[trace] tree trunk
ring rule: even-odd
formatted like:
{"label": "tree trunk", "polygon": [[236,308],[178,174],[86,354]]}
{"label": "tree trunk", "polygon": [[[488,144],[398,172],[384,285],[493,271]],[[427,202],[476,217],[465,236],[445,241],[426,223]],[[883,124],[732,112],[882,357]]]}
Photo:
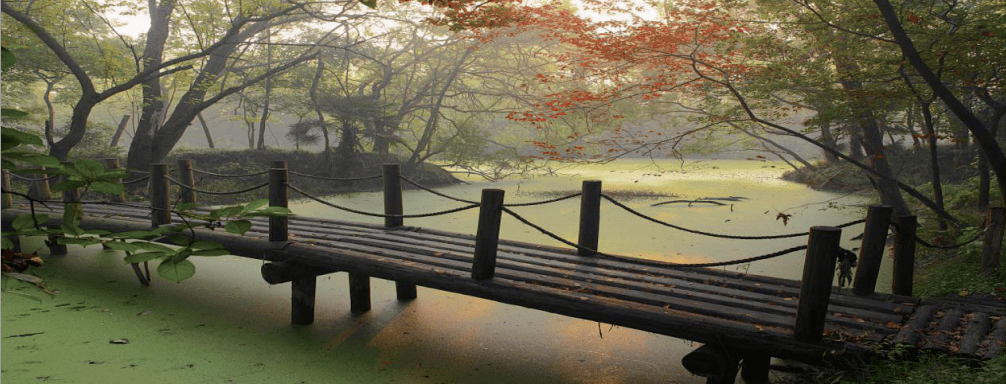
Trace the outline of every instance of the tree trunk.
{"label": "tree trunk", "polygon": [[208,147],[211,149],[215,148],[214,144],[209,127],[202,115],[200,113],[196,116],[202,127],[208,143]]}
{"label": "tree trunk", "polygon": [[125,130],[126,126],[131,115],[123,115],[118,125],[115,133],[111,139],[109,146],[113,148],[117,147],[122,134]]}
{"label": "tree trunk", "polygon": [[[260,121],[259,136],[257,146],[258,149],[265,149],[265,133],[267,126],[267,122],[270,112],[270,99],[272,87],[272,76],[265,79],[265,97]],[[267,29],[266,34],[267,55],[266,64],[266,70],[268,71],[272,66],[272,54],[273,48],[271,42],[271,30]]]}

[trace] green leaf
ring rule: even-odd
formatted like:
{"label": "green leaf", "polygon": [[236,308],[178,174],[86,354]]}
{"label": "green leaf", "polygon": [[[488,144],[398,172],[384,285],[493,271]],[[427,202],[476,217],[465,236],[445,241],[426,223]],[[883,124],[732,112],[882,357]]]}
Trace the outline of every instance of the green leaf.
{"label": "green leaf", "polygon": [[15,54],[10,50],[6,47],[0,47],[0,70],[5,71],[12,67],[16,63],[17,59]]}
{"label": "green leaf", "polygon": [[219,208],[210,212],[210,217],[214,219],[218,219],[222,218],[235,216],[240,215],[243,211],[243,206],[230,206],[228,207]]}
{"label": "green leaf", "polygon": [[209,241],[200,240],[192,243],[189,247],[193,249],[204,250],[212,250],[225,249],[224,245],[220,243]]}
{"label": "green leaf", "polygon": [[120,183],[115,183],[106,181],[102,181],[98,180],[91,183],[90,188],[94,191],[107,194],[114,195],[118,195],[124,192],[124,185]]}
{"label": "green leaf", "polygon": [[377,0],[360,0],[360,3],[372,9],[376,9],[377,7]]}
{"label": "green leaf", "polygon": [[[67,203],[64,205],[63,220],[64,223],[71,223],[75,225],[79,223],[82,218],[83,214],[83,208],[82,204],[78,203]],[[83,233],[83,230],[79,231]]]}
{"label": "green leaf", "polygon": [[247,220],[232,220],[225,223],[225,228],[226,232],[241,235],[245,234],[252,227],[252,223]]}
{"label": "green leaf", "polygon": [[84,175],[93,178],[105,173],[105,167],[98,162],[94,160],[90,159],[80,159],[74,162],[74,167]]}
{"label": "green leaf", "polygon": [[186,236],[179,234],[175,234],[168,236],[168,240],[177,245],[182,246],[187,246],[189,243],[189,238]]}
{"label": "green leaf", "polygon": [[270,206],[254,212],[249,213],[242,215],[245,217],[286,217],[294,215],[288,208],[276,206]]}
{"label": "green leaf", "polygon": [[1,241],[0,239],[0,249],[4,249],[7,250],[12,249],[14,248],[14,244],[12,239],[8,236],[3,236]]}
{"label": "green leaf", "polygon": [[116,182],[120,179],[128,178],[131,174],[129,172],[121,170],[109,170],[104,173],[98,176],[97,179],[98,180]]}
{"label": "green leaf", "polygon": [[140,247],[140,249],[150,252],[164,252],[171,253],[175,251],[175,249],[164,245],[152,242],[146,241],[139,242],[135,242],[132,244],[138,244]]}
{"label": "green leaf", "polygon": [[76,236],[80,236],[84,234],[84,230],[76,224],[71,222],[64,221],[61,225],[63,232],[69,235]]}
{"label": "green leaf", "polygon": [[51,192],[64,192],[73,190],[81,188],[88,186],[88,182],[84,181],[72,180],[65,180],[57,183],[51,187]]}
{"label": "green leaf", "polygon": [[129,231],[125,232],[115,233],[109,235],[108,237],[114,238],[127,239],[142,239],[158,235],[150,231]]}
{"label": "green leaf", "polygon": [[125,262],[131,264],[166,259],[170,257],[171,253],[161,252],[143,252],[129,255],[123,259]]}
{"label": "green leaf", "polygon": [[200,204],[192,202],[188,202],[186,203],[181,203],[176,205],[175,209],[179,211],[187,211],[196,208]]}
{"label": "green leaf", "polygon": [[57,169],[63,169],[62,165],[58,159],[52,156],[36,153],[12,152],[7,152],[2,155],[11,160],[18,161],[40,166]]}
{"label": "green leaf", "polygon": [[105,230],[95,229],[91,229],[93,230],[85,230],[83,234],[86,235],[106,236],[111,234],[112,232]]}
{"label": "green leaf", "polygon": [[163,261],[157,268],[157,274],[166,279],[176,282],[181,282],[193,276],[195,272],[195,266],[190,260],[182,260],[177,262]]}
{"label": "green leaf", "polygon": [[49,220],[49,216],[44,214],[35,214],[33,219],[33,214],[27,213],[17,216],[11,223],[11,227],[15,230],[20,231],[32,229],[35,229],[36,222],[43,226]]}
{"label": "green leaf", "polygon": [[107,241],[103,243],[107,248],[115,250],[123,251],[128,252],[136,252],[142,250],[142,248],[139,244],[141,243],[130,243],[118,241]]}
{"label": "green leaf", "polygon": [[257,199],[259,200],[254,200],[245,204],[242,209],[242,213],[250,212],[269,204],[269,199]]}
{"label": "green leaf", "polygon": [[57,240],[57,244],[70,244],[77,245],[85,247],[100,244],[103,242],[99,239],[95,238],[82,238],[62,237],[58,237]]}

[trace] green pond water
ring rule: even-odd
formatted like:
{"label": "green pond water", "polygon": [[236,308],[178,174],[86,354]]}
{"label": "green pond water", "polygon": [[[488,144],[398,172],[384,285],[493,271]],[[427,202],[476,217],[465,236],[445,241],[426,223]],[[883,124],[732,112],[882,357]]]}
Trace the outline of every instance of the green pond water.
{"label": "green pond water", "polygon": [[[319,277],[315,325],[294,327],[289,324],[289,284],[270,286],[259,277],[260,261],[233,257],[197,258],[197,276],[178,285],[155,278],[153,287],[141,288],[119,253],[91,248],[71,250],[70,255],[47,258],[47,266],[36,271],[57,294],[41,303],[10,295],[2,297],[2,381],[13,383],[49,382],[72,383],[619,383],[702,383],[706,381],[681,369],[680,358],[696,346],[687,341],[419,287],[419,299],[403,303],[395,301],[394,283],[372,278],[373,310],[363,315],[350,315],[345,273]],[[469,178],[466,183],[437,189],[444,194],[477,201],[482,188],[505,189],[507,203],[539,201],[578,192],[582,180],[602,180],[604,192],[618,196],[664,194],[673,196],[618,198],[633,209],[676,225],[709,232],[754,235],[802,232],[815,225],[836,225],[863,217],[863,198],[821,192],[777,179],[784,168],[778,163],[746,161],[677,161],[621,160],[605,165],[569,166],[556,175],[489,183]],[[721,261],[754,256],[804,244],[805,239],[749,241],[715,239],[685,233],[648,222],[602,200],[601,251],[675,262]],[[574,199],[543,206],[515,208],[516,213],[567,239],[576,240],[579,202]],[[726,269],[798,279],[804,256],[799,252],[778,258]],[[474,234],[477,209],[442,217],[405,220],[410,225]],[[405,213],[418,214],[458,207],[463,204],[418,190],[404,192]],[[296,214],[381,223],[382,219],[346,213],[313,201],[299,200],[290,206]],[[359,193],[326,198],[333,203],[373,213],[384,210],[380,193]],[[556,245],[561,244],[504,215],[501,234],[503,238]],[[651,205],[672,200],[740,196],[747,199],[724,206],[675,204]],[[861,224],[843,231],[843,247],[855,247]],[[878,290],[889,287],[889,269],[885,264]],[[25,249],[45,248],[37,241],[27,241]],[[787,225],[776,218],[780,212],[790,215]]]}

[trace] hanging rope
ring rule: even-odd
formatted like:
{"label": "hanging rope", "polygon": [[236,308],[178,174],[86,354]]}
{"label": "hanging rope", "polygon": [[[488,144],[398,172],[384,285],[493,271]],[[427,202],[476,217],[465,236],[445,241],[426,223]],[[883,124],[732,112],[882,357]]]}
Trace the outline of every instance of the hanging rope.
{"label": "hanging rope", "polygon": [[480,204],[477,202],[463,199],[444,194],[427,187],[421,185],[403,176],[400,176],[400,179],[405,181],[410,184],[420,189],[438,196],[442,197],[458,202],[469,204]]}
{"label": "hanging rope", "polygon": [[316,179],[334,181],[359,181],[377,179],[382,178],[382,175],[368,176],[364,177],[350,178],[340,178],[328,177],[306,174],[292,171],[288,171],[290,174],[305,177]]}
{"label": "hanging rope", "polygon": [[253,173],[243,174],[224,174],[207,171],[197,169],[193,168],[192,171],[196,173],[208,175],[216,177],[227,178],[239,178],[259,176],[268,174],[268,171],[257,172]]}
{"label": "hanging rope", "polygon": [[191,186],[186,185],[170,177],[165,177],[167,180],[176,185],[184,188],[189,189],[195,192],[200,193],[212,195],[232,195],[250,192],[255,190],[260,189],[269,185],[269,183],[265,183],[245,189],[236,191],[223,192],[209,191],[198,189]]}
{"label": "hanging rope", "polygon": [[311,195],[291,185],[287,184],[290,189],[308,198],[327,206],[348,212],[368,216],[386,218],[390,217],[401,218],[423,218],[444,215],[459,212],[478,207],[480,204],[472,204],[467,206],[441,211],[421,214],[395,215],[381,214],[357,210],[328,202]]}
{"label": "hanging rope", "polygon": [[[637,216],[652,222],[665,226],[689,233],[718,238],[746,240],[756,240],[779,239],[801,237],[808,235],[808,232],[778,235],[754,236],[733,235],[721,234],[689,229],[665,222],[641,213],[632,209],[607,195],[603,194],[601,196],[611,202],[615,205]],[[865,220],[861,219],[845,223],[837,226],[837,228],[842,228],[865,222]]]}

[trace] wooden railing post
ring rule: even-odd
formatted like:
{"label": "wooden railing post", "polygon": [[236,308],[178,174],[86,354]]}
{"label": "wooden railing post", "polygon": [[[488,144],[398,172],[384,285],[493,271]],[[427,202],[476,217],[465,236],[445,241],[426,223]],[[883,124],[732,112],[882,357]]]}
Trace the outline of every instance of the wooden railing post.
{"label": "wooden railing post", "polygon": [[1006,208],[1000,207],[990,207],[987,212],[986,229],[983,240],[983,245],[981,263],[981,269],[983,273],[992,273],[1000,268],[1000,260],[1002,252],[1002,246],[1004,234],[1004,228],[1006,228]]}
{"label": "wooden railing post", "polygon": [[504,196],[504,191],[499,189],[483,189],[476,237],[472,276],[474,280],[480,281],[489,280],[494,276],[499,235]]}
{"label": "wooden railing post", "polygon": [[[109,170],[117,170],[121,169],[120,162],[118,158],[104,158],[106,168]],[[125,202],[125,197],[124,192],[117,195],[110,195],[110,201],[120,203]],[[121,183],[123,179],[119,178],[120,179],[115,179],[115,182]]]}
{"label": "wooden railing post", "polygon": [[[64,204],[64,212],[71,210],[81,210],[79,203],[81,199],[80,189],[73,189],[62,192],[62,201]],[[49,234],[49,247],[51,255],[62,255],[67,254],[67,248],[65,244],[58,244],[58,240],[60,236]],[[74,163],[70,162],[62,162],[63,167],[73,167]],[[66,179],[64,176],[62,180]]]}
{"label": "wooden railing post", "polygon": [[907,296],[911,296],[913,291],[913,286],[915,263],[916,231],[917,231],[917,217],[913,215],[904,215],[895,217],[894,221],[896,229],[894,240],[894,254],[892,288],[892,293]]}
{"label": "wooden railing post", "polygon": [[[28,194],[31,199],[43,201],[51,200],[52,196],[47,173],[36,174],[40,181],[32,181],[29,189]],[[40,169],[45,169],[44,167],[40,167]]]}
{"label": "wooden railing post", "polygon": [[[286,161],[274,161],[271,168],[268,170],[269,176],[269,206],[288,207],[289,189],[288,185],[289,175]],[[288,218],[284,217],[269,217],[269,237],[270,241],[288,241]]]}
{"label": "wooden railing post", "polygon": [[578,246],[578,255],[583,256],[590,256],[595,254],[598,249],[600,216],[600,205],[602,186],[602,182],[598,180],[584,180],[582,186]]}
{"label": "wooden railing post", "polygon": [[[10,172],[7,170],[2,170],[2,186],[3,190],[10,191],[11,189]],[[13,207],[12,195],[8,193],[2,193],[2,209],[8,209]]]}
{"label": "wooden railing post", "polygon": [[855,295],[866,296],[874,293],[878,276],[886,245],[886,240],[894,207],[885,205],[871,205],[868,210],[856,273],[852,291]]}
{"label": "wooden railing post", "polygon": [[839,248],[841,229],[835,227],[817,226],[811,228],[805,261],[794,330],[794,335],[796,339],[809,342],[817,342],[822,339],[827,311],[830,300],[831,291]]}
{"label": "wooden railing post", "polygon": [[[385,217],[385,228],[395,228],[403,225],[403,206],[402,192],[400,174],[401,176],[401,168],[399,164],[384,164],[382,168],[383,185]],[[397,299],[401,301],[411,300],[417,298],[417,289],[415,284],[400,281],[396,281],[396,287]]]}
{"label": "wooden railing post", "polygon": [[170,195],[168,191],[169,184],[167,179],[168,175],[168,168],[167,164],[161,163],[150,164],[150,201],[152,213],[151,216],[152,226],[155,227],[171,223],[170,199]]}
{"label": "wooden railing post", "polygon": [[390,215],[403,215],[403,206],[399,164],[384,164],[382,168],[383,185],[385,217],[385,227],[390,228],[399,227],[403,225],[403,220],[402,216],[394,217]]}
{"label": "wooden railing post", "polygon": [[195,180],[192,160],[177,159],[179,178],[182,185],[180,187],[181,203],[196,203],[197,201],[196,195],[193,189],[195,186]]}

